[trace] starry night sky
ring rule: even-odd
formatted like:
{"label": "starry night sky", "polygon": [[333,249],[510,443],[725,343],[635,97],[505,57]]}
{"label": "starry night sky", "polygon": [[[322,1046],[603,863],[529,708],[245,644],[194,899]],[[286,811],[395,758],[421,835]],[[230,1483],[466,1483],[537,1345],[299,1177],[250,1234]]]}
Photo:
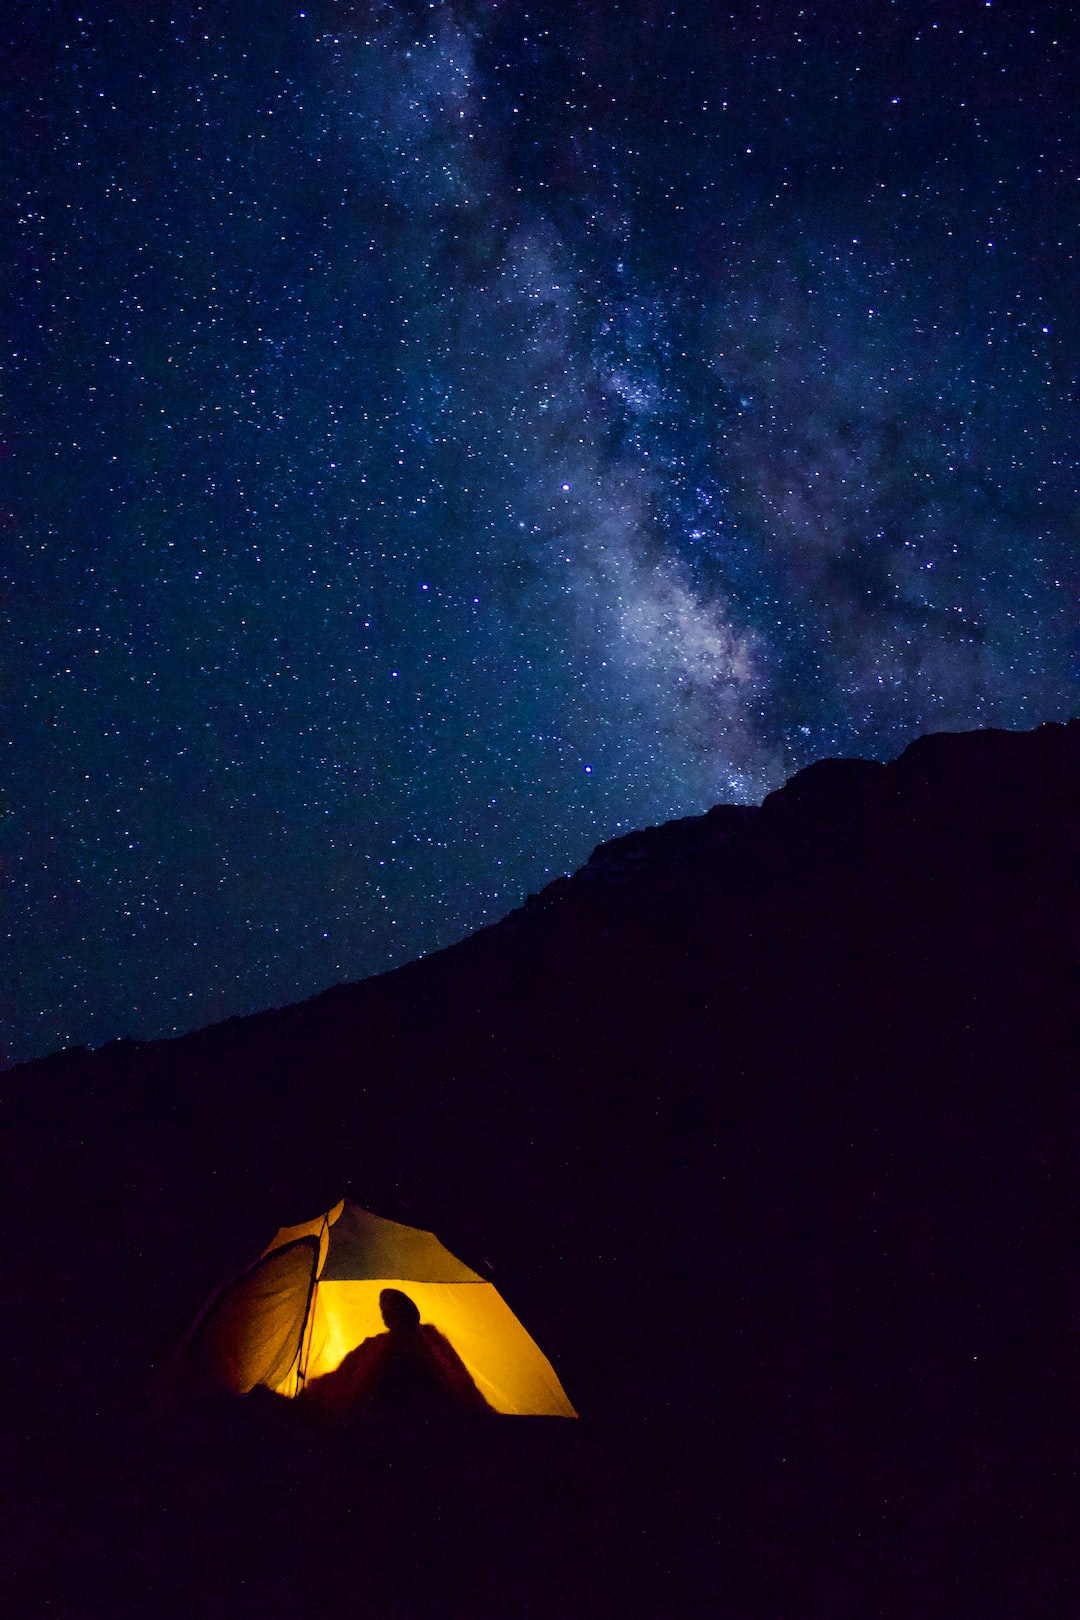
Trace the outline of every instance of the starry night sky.
{"label": "starry night sky", "polygon": [[756,801],[803,763],[837,753],[890,757],[923,730],[1061,720],[1077,707],[1080,68],[1066,5],[924,4],[437,3],[38,4],[9,33],[5,160],[4,737],[8,799],[9,1062],[73,1043],[164,1034],[304,996],[435,949],[496,918],[619,831],[731,801]]}

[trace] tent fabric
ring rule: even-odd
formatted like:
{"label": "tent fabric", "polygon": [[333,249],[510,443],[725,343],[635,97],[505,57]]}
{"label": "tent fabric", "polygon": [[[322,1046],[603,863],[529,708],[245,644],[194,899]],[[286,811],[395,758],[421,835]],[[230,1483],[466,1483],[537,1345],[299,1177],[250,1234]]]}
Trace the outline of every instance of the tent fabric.
{"label": "tent fabric", "polygon": [[183,1358],[182,1388],[187,1399],[204,1399],[227,1394],[246,1394],[257,1385],[276,1386],[297,1363],[317,1266],[318,1246],[310,1236],[280,1246],[249,1269],[235,1283],[214,1298],[195,1325]]}
{"label": "tent fabric", "polygon": [[450,1253],[434,1234],[379,1217],[344,1199],[321,1217],[279,1230],[259,1261],[212,1300],[168,1364],[166,1382],[189,1400],[227,1393],[246,1394],[258,1384],[292,1399],[338,1368],[351,1351],[387,1332],[378,1303],[383,1287],[406,1292],[420,1311],[421,1321],[443,1334],[491,1408],[502,1414],[576,1416],[552,1365],[493,1286]]}
{"label": "tent fabric", "polygon": [[293,1226],[279,1229],[272,1241],[264,1253],[269,1254],[272,1250],[307,1236],[315,1237],[319,1244],[319,1270],[325,1260],[329,1238],[329,1231],[345,1210],[345,1201],[341,1200],[332,1209],[310,1221]]}
{"label": "tent fabric", "polygon": [[451,1254],[433,1234],[376,1216],[346,1201],[340,1216],[330,1229],[326,1258],[320,1271],[320,1281],[401,1278],[424,1282],[477,1283],[484,1280]]}

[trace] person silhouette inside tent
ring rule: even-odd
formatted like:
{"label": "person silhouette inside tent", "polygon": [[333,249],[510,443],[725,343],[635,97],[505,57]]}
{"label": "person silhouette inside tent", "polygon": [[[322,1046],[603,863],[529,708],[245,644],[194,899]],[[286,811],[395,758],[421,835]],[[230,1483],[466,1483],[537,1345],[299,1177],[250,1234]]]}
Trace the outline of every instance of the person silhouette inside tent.
{"label": "person silhouette inside tent", "polygon": [[416,1303],[400,1289],[384,1288],[380,1295],[380,1309],[387,1332],[367,1338],[344,1358],[335,1370],[311,1381],[304,1390],[303,1402],[319,1421],[331,1424],[366,1418],[410,1419],[459,1414],[476,1415],[493,1412],[452,1345],[434,1325],[422,1323]]}

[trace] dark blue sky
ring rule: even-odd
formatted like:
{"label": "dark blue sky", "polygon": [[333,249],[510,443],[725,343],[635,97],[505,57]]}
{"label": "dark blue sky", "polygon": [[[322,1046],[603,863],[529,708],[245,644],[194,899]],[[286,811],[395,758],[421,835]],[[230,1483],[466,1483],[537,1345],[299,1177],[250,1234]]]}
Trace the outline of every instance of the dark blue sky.
{"label": "dark blue sky", "polygon": [[300,997],[448,943],[501,914],[620,830],[762,794],[811,758],[843,752],[890,757],[923,730],[1059,720],[1077,708],[1079,67],[1068,8],[1040,4],[744,6],[621,4],[90,4],[25,5],[4,49],[16,76],[5,132],[6,368],[4,735],[8,797],[10,1060],[75,1043],[167,1033]]}

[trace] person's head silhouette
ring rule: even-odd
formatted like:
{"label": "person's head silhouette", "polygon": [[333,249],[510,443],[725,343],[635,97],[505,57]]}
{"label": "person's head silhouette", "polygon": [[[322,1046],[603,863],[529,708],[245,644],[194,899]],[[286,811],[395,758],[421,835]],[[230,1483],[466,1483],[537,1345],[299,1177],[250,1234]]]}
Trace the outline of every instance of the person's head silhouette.
{"label": "person's head silhouette", "polygon": [[384,1288],[380,1294],[380,1310],[387,1329],[392,1333],[408,1332],[417,1328],[420,1324],[420,1313],[414,1301],[402,1291],[392,1288]]}

